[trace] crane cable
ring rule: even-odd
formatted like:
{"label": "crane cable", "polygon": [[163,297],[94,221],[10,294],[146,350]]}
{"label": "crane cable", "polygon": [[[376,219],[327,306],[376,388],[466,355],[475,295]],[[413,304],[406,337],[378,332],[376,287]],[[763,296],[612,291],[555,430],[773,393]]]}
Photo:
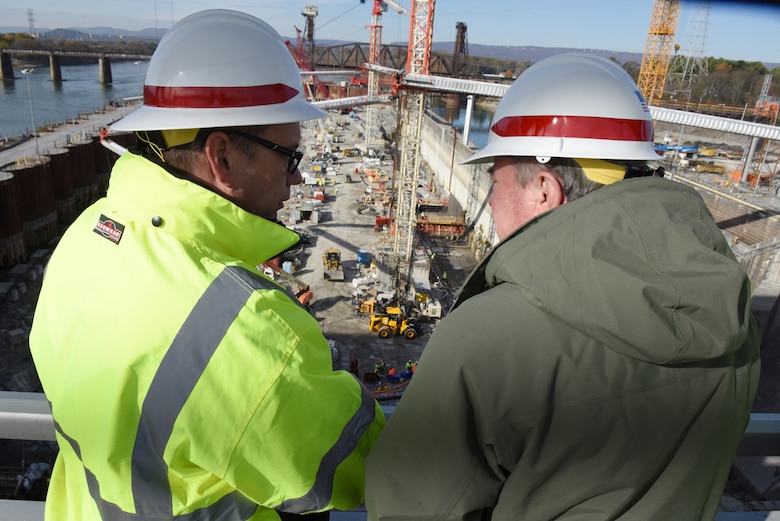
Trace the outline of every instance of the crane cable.
{"label": "crane cable", "polygon": [[347,14],[356,8],[360,6],[358,5],[363,5],[362,1],[361,4],[359,4],[349,9],[343,13],[319,26],[318,25],[318,29],[322,29],[321,28],[326,26],[330,23]]}

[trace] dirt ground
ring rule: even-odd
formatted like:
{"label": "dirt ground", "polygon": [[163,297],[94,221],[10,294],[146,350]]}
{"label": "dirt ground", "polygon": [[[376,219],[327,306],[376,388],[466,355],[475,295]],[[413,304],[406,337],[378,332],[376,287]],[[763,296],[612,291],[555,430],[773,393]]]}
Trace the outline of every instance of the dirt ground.
{"label": "dirt ground", "polygon": [[[392,164],[367,164],[360,158],[343,158],[339,155],[338,166],[330,165],[323,190],[325,197],[320,209],[318,222],[304,221],[286,224],[311,236],[311,244],[303,250],[299,268],[294,271],[295,276],[310,286],[314,297],[310,305],[321,326],[325,337],[333,342],[335,368],[349,370],[351,364],[357,364],[358,374],[371,387],[378,387],[371,382],[375,364],[384,360],[386,373],[393,367],[398,374],[405,370],[407,361],[417,361],[429,336],[435,327],[436,320],[416,322],[421,334],[412,340],[399,335],[384,339],[368,329],[368,316],[357,316],[352,308],[353,294],[358,288],[390,291],[393,285],[389,270],[382,260],[389,258],[380,254],[392,245],[388,234],[375,230],[376,217],[389,215],[389,207],[365,201],[363,196],[371,195],[373,201],[381,200],[381,182],[373,181],[355,170],[376,170],[381,178],[389,180],[392,175]],[[431,262],[431,279],[435,281],[446,273],[439,287],[433,290],[433,296],[440,300],[445,308],[450,304],[453,294],[477,262],[467,245],[454,243],[444,238],[426,238],[418,247]],[[322,256],[324,250],[332,247],[340,249],[345,275],[343,282],[324,279]],[[331,116],[327,122],[336,126],[343,147],[360,141],[358,133],[364,128],[346,116]],[[315,191],[316,186],[300,185],[303,198],[292,197],[286,210],[279,213],[283,217],[298,213],[299,203]],[[304,141],[314,147],[307,155],[312,158],[316,152],[316,134],[321,131],[317,126],[303,130]],[[368,253],[368,263],[358,266],[358,253],[361,249]],[[303,160],[303,172],[313,165],[311,161]],[[459,212],[458,208],[445,209],[441,212]],[[378,264],[375,270],[370,269],[373,260]],[[361,284],[353,283],[354,278],[361,278]],[[385,381],[381,387],[394,387]],[[347,174],[351,176],[352,182],[346,182]],[[394,395],[391,388],[387,398]],[[325,142],[331,137],[326,132]]]}

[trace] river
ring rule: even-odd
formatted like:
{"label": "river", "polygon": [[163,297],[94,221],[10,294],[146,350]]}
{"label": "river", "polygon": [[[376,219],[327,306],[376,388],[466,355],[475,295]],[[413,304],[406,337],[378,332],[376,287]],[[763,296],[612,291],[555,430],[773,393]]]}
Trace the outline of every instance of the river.
{"label": "river", "polygon": [[18,65],[14,66],[15,80],[0,80],[0,139],[20,136],[31,132],[34,120],[36,129],[48,125],[62,123],[70,119],[102,109],[112,101],[140,96],[148,61],[116,61],[111,64],[113,84],[103,84],[99,83],[99,73],[98,64],[66,66],[61,67],[63,81],[59,83],[52,82],[50,78],[50,70],[48,66],[35,68],[31,74],[24,74]]}
{"label": "river", "polygon": [[[482,110],[472,109],[472,113],[470,122],[469,141],[474,145],[483,149],[486,144],[491,120],[493,114]],[[465,126],[466,114],[465,101],[457,110],[451,107],[447,107],[440,101],[436,100],[429,108],[438,115],[443,118],[462,135]]]}

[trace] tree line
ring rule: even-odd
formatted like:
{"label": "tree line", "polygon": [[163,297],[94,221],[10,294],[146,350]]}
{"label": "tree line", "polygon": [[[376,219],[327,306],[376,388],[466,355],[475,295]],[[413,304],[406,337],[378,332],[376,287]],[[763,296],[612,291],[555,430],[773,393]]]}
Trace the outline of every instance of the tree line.
{"label": "tree line", "polygon": [[[707,57],[698,69],[706,70],[706,74],[699,73],[694,76],[684,76],[684,60],[673,60],[668,73],[664,101],[674,105],[687,104],[692,111],[698,105],[713,105],[746,106],[753,108],[761,93],[767,73],[772,75],[768,96],[776,100],[780,98],[780,66],[770,70],[761,62],[749,62],[742,60],[729,60],[722,58]],[[507,78],[516,77],[534,63],[529,61],[519,61],[469,56],[469,69],[472,76],[479,77],[486,73],[491,74],[499,73]],[[634,80],[638,80],[641,64],[635,61],[628,61],[620,64]]]}
{"label": "tree line", "polygon": [[[711,105],[746,106],[753,108],[760,95],[767,73],[772,75],[768,96],[776,99],[780,98],[780,66],[769,70],[763,63],[708,57],[700,69],[707,70],[706,74],[699,74],[692,78],[681,78],[683,60],[673,60],[668,76],[664,99],[671,104],[678,105],[684,101],[692,110],[698,105]],[[0,49],[11,48],[21,49],[140,54],[152,55],[157,45],[156,41],[133,39],[114,41],[88,41],[60,38],[34,38],[24,33],[10,33],[0,36]],[[502,74],[508,78],[515,77],[531,65],[531,61],[519,61],[473,56],[469,56],[469,74],[476,78],[485,73]],[[620,64],[637,81],[641,65],[633,60]],[[48,62],[46,56],[27,56],[23,58],[28,64],[45,66]],[[73,65],[90,62],[86,59],[62,57],[61,64]]]}

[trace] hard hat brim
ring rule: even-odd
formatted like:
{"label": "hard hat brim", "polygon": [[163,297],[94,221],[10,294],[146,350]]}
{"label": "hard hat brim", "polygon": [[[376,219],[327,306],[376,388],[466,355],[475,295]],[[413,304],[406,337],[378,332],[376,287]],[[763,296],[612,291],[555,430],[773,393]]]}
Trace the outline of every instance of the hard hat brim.
{"label": "hard hat brim", "polygon": [[470,157],[458,164],[464,165],[488,163],[501,156],[516,157],[530,157],[543,156],[565,158],[608,159],[623,160],[639,160],[650,161],[659,160],[663,158],[654,148],[651,142],[633,142],[568,138],[564,139],[552,137],[516,137],[490,141],[484,148],[476,152]]}
{"label": "hard hat brim", "polygon": [[265,125],[271,120],[276,124],[289,123],[322,118],[329,114],[325,110],[305,102],[291,100],[287,103],[267,106],[224,108],[218,111],[200,108],[164,108],[148,106],[141,107],[111,125],[110,129],[116,131],[134,131],[171,130],[189,128],[208,128]]}

